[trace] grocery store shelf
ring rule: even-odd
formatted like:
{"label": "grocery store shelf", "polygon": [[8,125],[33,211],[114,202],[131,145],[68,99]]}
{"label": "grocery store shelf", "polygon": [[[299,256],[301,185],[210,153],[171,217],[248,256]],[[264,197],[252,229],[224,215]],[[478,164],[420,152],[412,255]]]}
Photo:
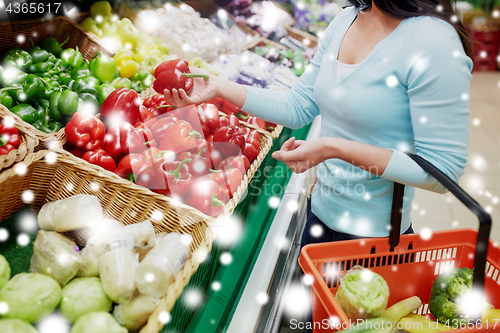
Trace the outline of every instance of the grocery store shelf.
{"label": "grocery store shelf", "polygon": [[[306,199],[308,190],[314,181],[314,173],[312,169],[302,174],[293,174],[286,189],[261,250],[226,333],[233,333],[274,332],[278,331],[281,320],[283,309],[282,297],[286,292],[296,267],[300,248],[300,239],[306,219]],[[320,121],[318,117],[311,127],[307,140],[311,140],[320,136]]]}

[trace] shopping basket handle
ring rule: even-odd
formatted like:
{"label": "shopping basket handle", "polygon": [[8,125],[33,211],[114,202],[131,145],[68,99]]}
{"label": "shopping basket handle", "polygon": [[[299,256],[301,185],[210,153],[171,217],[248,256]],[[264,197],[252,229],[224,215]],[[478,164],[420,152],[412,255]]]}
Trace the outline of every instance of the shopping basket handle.
{"label": "shopping basket handle", "polygon": [[[474,266],[474,272],[480,272],[480,274],[474,274],[473,279],[473,287],[479,290],[484,290],[484,275],[486,265],[490,231],[491,227],[491,217],[486,211],[455,182],[433,165],[418,155],[405,153],[411,158],[423,169],[431,175],[477,216],[479,220],[479,228],[476,247]],[[393,215],[398,212],[395,212],[397,207],[396,203],[402,205],[404,190],[404,185],[395,183],[394,199],[398,196],[397,200],[393,201]],[[401,216],[401,208],[399,210],[400,215],[398,220],[391,218],[391,237],[397,238],[397,244],[399,240]],[[393,229],[398,229],[393,232]]]}

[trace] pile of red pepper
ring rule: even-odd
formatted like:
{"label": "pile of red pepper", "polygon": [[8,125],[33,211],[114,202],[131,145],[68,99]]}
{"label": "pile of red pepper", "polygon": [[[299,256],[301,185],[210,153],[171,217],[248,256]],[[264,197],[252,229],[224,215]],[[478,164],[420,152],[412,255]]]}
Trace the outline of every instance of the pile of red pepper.
{"label": "pile of red pepper", "polygon": [[241,128],[237,117],[233,115],[219,117],[219,109],[212,104],[192,105],[177,109],[166,104],[164,96],[159,94],[146,99],[141,106],[137,95],[133,90],[122,88],[113,92],[104,102],[100,111],[101,121],[98,117],[80,112],[76,113],[66,127],[66,138],[75,148],[71,150],[74,155],[154,191],[177,199],[211,216],[219,215],[240,184],[252,161],[258,156],[260,149],[260,137],[257,131],[247,128]]}
{"label": "pile of red pepper", "polygon": [[0,124],[0,155],[7,155],[11,151],[18,148],[20,144],[20,138],[18,130],[11,124]]}
{"label": "pile of red pepper", "polygon": [[276,124],[274,123],[268,122],[254,116],[249,115],[240,109],[236,106],[224,99],[219,97],[215,97],[215,98],[208,102],[209,103],[214,105],[222,112],[228,115],[235,115],[239,119],[244,121],[254,126],[270,132],[274,131]]}

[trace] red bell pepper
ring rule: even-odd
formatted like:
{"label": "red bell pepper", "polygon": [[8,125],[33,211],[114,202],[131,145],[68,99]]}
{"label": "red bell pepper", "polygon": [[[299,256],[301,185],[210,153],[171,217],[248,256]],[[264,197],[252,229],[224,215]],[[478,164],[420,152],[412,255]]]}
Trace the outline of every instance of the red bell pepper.
{"label": "red bell pepper", "polygon": [[83,158],[83,157],[87,151],[88,150],[86,150],[79,148],[74,148],[69,151],[69,152],[76,157],[84,159]]}
{"label": "red bell pepper", "polygon": [[18,130],[12,125],[5,125],[1,124],[0,127],[0,155],[7,155],[11,151],[18,148],[20,145],[20,138]]}
{"label": "red bell pepper", "polygon": [[219,112],[216,106],[212,104],[205,104],[201,105],[201,107],[206,119],[206,123],[209,129],[210,133],[204,135],[206,136],[211,133],[212,133],[220,127],[221,127],[220,123],[220,119]]}
{"label": "red bell pepper", "polygon": [[237,155],[244,150],[245,146],[245,140],[242,129],[240,127],[233,125],[225,127],[222,127],[216,130],[213,137],[213,144],[216,149],[220,152],[223,157],[229,157],[227,156]]}
{"label": "red bell pepper", "polygon": [[268,122],[266,120],[266,130],[270,132],[273,132],[275,129],[277,125],[276,123]]}
{"label": "red bell pepper", "polygon": [[223,100],[222,107],[221,105],[220,111],[228,115],[233,115],[240,111],[240,108],[239,108],[226,100]]}
{"label": "red bell pepper", "polygon": [[159,117],[159,116],[175,109],[176,107],[168,105],[163,94],[156,94],[156,95],[146,98],[143,103],[143,106],[149,109],[155,117]]}
{"label": "red bell pepper", "polygon": [[260,150],[260,137],[259,133],[255,130],[245,127],[246,128],[242,128],[245,139],[245,142],[248,143],[252,144],[257,150]]}
{"label": "red bell pepper", "polygon": [[197,153],[185,152],[180,153],[177,158],[177,161],[183,161],[189,159],[192,161],[188,163],[188,167],[194,179],[204,176],[208,174],[212,168],[212,164],[210,159],[202,156],[201,155],[208,149],[204,148]]}
{"label": "red bell pepper", "polygon": [[187,114],[185,120],[192,126],[194,130],[200,133],[203,133],[204,137],[209,135],[210,133],[210,129],[207,122],[204,112],[200,106],[194,106]]}
{"label": "red bell pepper", "polygon": [[200,154],[202,157],[209,158],[211,162],[211,168],[214,169],[219,164],[221,160],[221,156],[219,152],[213,147],[211,143],[203,139],[198,139],[196,142],[198,146],[197,147],[194,151],[198,153],[204,149],[206,150]]}
{"label": "red bell pepper", "polygon": [[184,203],[193,207],[197,209],[203,213],[210,216],[216,216],[223,212],[225,205],[225,203],[220,200],[218,196],[219,190],[220,192],[219,186],[216,182],[208,180],[199,181],[192,184],[188,194],[184,198]]}
{"label": "red bell pepper", "polygon": [[94,164],[100,166],[106,170],[113,172],[116,170],[116,164],[113,158],[108,155],[104,149],[99,148],[93,151],[88,151],[83,155],[83,159],[92,164]]}
{"label": "red bell pepper", "polygon": [[138,94],[133,90],[122,87],[113,91],[106,99],[101,106],[100,110],[100,114],[112,123],[124,121],[134,125],[136,122],[141,121],[139,117],[139,110],[140,102]]}
{"label": "red bell pepper", "polygon": [[164,135],[171,126],[178,122],[178,119],[174,117],[166,117],[160,119],[155,123],[150,128],[154,138],[157,142],[161,142],[162,138],[163,139]]}
{"label": "red bell pepper", "polygon": [[157,118],[156,118],[149,120],[145,122],[138,122],[135,124],[134,125],[135,128],[144,128],[151,129],[152,126],[157,122]]}
{"label": "red bell pepper", "polygon": [[121,155],[125,155],[130,153],[129,144],[129,136],[135,129],[132,125],[127,122],[122,121],[122,122],[112,124],[109,128],[106,137],[104,148],[108,155],[114,157]]}
{"label": "red bell pepper", "polygon": [[236,117],[239,119],[244,121],[256,127],[266,130],[266,121],[263,120],[254,116],[249,115],[241,111],[237,113],[236,112]]}
{"label": "red bell pepper", "polygon": [[215,98],[207,102],[207,104],[213,104],[216,108],[220,110],[222,107],[224,100],[223,98],[219,97],[215,97]]}
{"label": "red bell pepper", "polygon": [[84,112],[76,112],[65,126],[65,132],[67,140],[76,147],[86,150],[94,150],[103,146],[106,133],[105,127],[101,120],[95,116]]}
{"label": "red bell pepper", "polygon": [[221,170],[213,171],[210,175],[211,180],[215,181],[221,188],[226,188],[228,193],[229,197],[232,197],[239,186],[240,186],[243,179],[243,173],[237,168],[230,168],[223,171]]}
{"label": "red bell pepper", "polygon": [[245,147],[242,153],[243,155],[247,157],[250,163],[254,161],[257,157],[259,154],[259,150],[255,148],[256,147],[249,143],[245,143]]}
{"label": "red bell pepper", "polygon": [[174,153],[179,153],[183,151],[187,151],[192,149],[196,147],[196,136],[201,137],[201,134],[193,130],[190,124],[185,121],[178,121],[171,126],[164,134],[159,147],[160,150],[166,150],[170,151]]}
{"label": "red bell pepper", "polygon": [[225,159],[220,162],[217,168],[219,170],[228,170],[234,168],[240,170],[243,175],[247,173],[246,172],[250,167],[250,163],[247,157],[243,155],[239,155],[241,156],[231,156]]}
{"label": "red bell pepper", "polygon": [[240,127],[240,123],[238,118],[236,116],[232,115],[230,115],[226,116],[220,117],[220,127],[225,127],[233,125],[236,126]]}
{"label": "red bell pepper", "polygon": [[156,119],[155,115],[147,108],[141,105],[140,107],[139,105],[139,111],[138,116],[139,121],[143,122],[143,123],[148,121]]}
{"label": "red bell pepper", "polygon": [[148,187],[153,180],[154,175],[154,171],[152,166],[144,155],[140,154],[129,154],[124,157],[120,162],[118,166],[115,171],[116,174],[123,178],[125,178],[141,186]]}
{"label": "red bell pepper", "polygon": [[194,83],[193,77],[202,77],[207,82],[210,76],[203,74],[195,74],[190,72],[189,65],[187,61],[179,59],[165,62],[159,65],[156,69],[154,74],[155,78],[153,85],[154,90],[159,93],[164,93],[165,89],[172,91],[172,89],[184,89],[187,94],[192,90]]}
{"label": "red bell pepper", "polygon": [[140,127],[135,129],[129,134],[128,143],[130,153],[141,153],[149,148],[154,148],[158,146],[156,142],[151,131],[147,128],[144,127]]}
{"label": "red bell pepper", "polygon": [[191,162],[191,159],[186,159],[182,161],[176,161],[172,162],[168,161],[163,161],[159,167],[159,170],[163,178],[164,191],[164,194],[167,194],[178,199],[182,198],[189,189],[192,184],[193,177],[191,173],[187,164]]}

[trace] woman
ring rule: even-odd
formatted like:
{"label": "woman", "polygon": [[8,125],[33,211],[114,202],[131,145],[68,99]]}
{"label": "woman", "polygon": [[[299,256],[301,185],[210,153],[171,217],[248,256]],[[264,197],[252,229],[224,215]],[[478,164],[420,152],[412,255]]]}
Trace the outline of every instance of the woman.
{"label": "woman", "polygon": [[[471,50],[464,27],[455,15],[450,0],[374,0],[372,5],[362,6],[353,0],[359,7],[348,7],[333,20],[320,39],[317,53],[295,87],[288,94],[243,86],[213,76],[206,83],[198,78],[189,97],[183,90],[164,91],[167,101],[177,106],[208,101],[218,95],[254,116],[292,128],[299,128],[311,122],[318,115],[322,115],[322,137],[308,142],[289,140],[272,157],[284,162],[296,173],[318,165],[318,182],[312,197],[312,208],[302,240],[302,246],[308,243],[341,240],[363,237],[380,237],[388,235],[394,181],[406,184],[401,231],[411,233],[410,209],[415,187],[443,193],[445,189],[403,152],[415,152],[426,159],[457,182],[463,173],[466,162],[470,113],[468,100],[472,67]],[[323,232],[309,232],[313,225],[320,225]]]}

